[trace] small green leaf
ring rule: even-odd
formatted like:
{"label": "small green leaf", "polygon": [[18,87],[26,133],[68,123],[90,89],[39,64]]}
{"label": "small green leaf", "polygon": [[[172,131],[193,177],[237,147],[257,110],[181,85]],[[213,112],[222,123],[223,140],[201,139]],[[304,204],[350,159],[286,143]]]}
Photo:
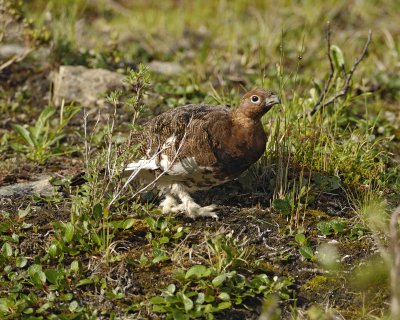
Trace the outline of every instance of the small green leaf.
{"label": "small green leaf", "polygon": [[22,268],[26,266],[27,263],[27,259],[24,257],[17,257],[16,260],[16,265],[18,268]]}
{"label": "small green leaf", "polygon": [[221,292],[218,296],[219,299],[225,301],[230,301],[230,296],[229,294],[225,292]]}
{"label": "small green leaf", "polygon": [[35,140],[38,140],[39,136],[43,134],[43,131],[44,127],[48,121],[54,114],[56,111],[55,107],[49,106],[43,110],[39,116],[39,117],[36,122],[34,129],[32,131]]}
{"label": "small green leaf", "polygon": [[185,314],[178,310],[176,310],[172,312],[173,319],[176,320],[188,320],[190,319],[189,315]]}
{"label": "small green leaf", "polygon": [[340,177],[336,176],[327,176],[317,172],[313,174],[313,178],[316,186],[319,191],[330,192],[339,189],[341,186],[341,181]]}
{"label": "small green leaf", "polygon": [[136,220],[137,219],[131,218],[130,218],[125,220],[124,219],[123,225],[123,229],[126,229],[124,230],[131,228],[134,224]]}
{"label": "small green leaf", "polygon": [[205,274],[207,274],[208,269],[205,266],[201,265],[194,265],[187,271],[185,275],[185,279],[193,278],[198,279],[202,278]]}
{"label": "small green leaf", "polygon": [[75,273],[79,273],[80,268],[79,267],[79,262],[77,260],[73,260],[75,261],[72,261],[70,268],[72,272],[73,271]]}
{"label": "small green leaf", "polygon": [[301,245],[304,245],[307,241],[306,236],[302,233],[298,233],[297,235],[296,233],[295,240],[295,241]]}
{"label": "small green leaf", "polygon": [[185,311],[188,311],[192,309],[193,307],[193,301],[187,297],[184,293],[181,294],[182,302],[183,302]]}
{"label": "small green leaf", "polygon": [[4,222],[0,223],[0,234],[3,233],[7,232],[11,228],[12,224],[8,222]]}
{"label": "small green leaf", "polygon": [[291,214],[292,206],[291,208],[291,203],[286,199],[274,199],[272,203],[272,207],[277,211],[287,216],[288,216]]}
{"label": "small green leaf", "polygon": [[311,247],[305,246],[299,249],[300,254],[305,258],[309,260],[313,260],[315,256],[313,251]]}
{"label": "small green leaf", "polygon": [[12,240],[16,243],[19,243],[19,240],[20,236],[18,234],[14,233],[11,235]]}
{"label": "small green leaf", "polygon": [[34,310],[33,308],[27,308],[23,310],[23,313],[26,314],[33,314]]}
{"label": "small green leaf", "polygon": [[12,293],[16,293],[21,292],[24,287],[22,283],[18,283],[16,284],[15,285],[15,286],[9,289],[8,288],[8,292]]}
{"label": "small green leaf", "polygon": [[169,241],[169,237],[164,236],[160,238],[159,241],[161,244],[165,244],[169,243],[170,239]]}
{"label": "small green leaf", "polygon": [[69,306],[69,310],[72,312],[76,311],[79,307],[79,305],[77,301],[75,300],[71,302]]}
{"label": "small green leaf", "polygon": [[102,217],[102,207],[101,203],[97,203],[93,208],[93,217],[96,219],[98,219]]}
{"label": "small green leaf", "polygon": [[323,234],[321,235],[327,236],[332,234],[332,232],[331,223],[330,223],[326,221],[322,221],[318,223],[317,222],[317,227],[320,231]]}
{"label": "small green leaf", "polygon": [[186,296],[190,298],[193,297],[197,296],[199,294],[197,292],[193,291],[188,291],[190,292],[185,292]]}
{"label": "small green leaf", "polygon": [[42,287],[42,286],[46,281],[46,276],[44,272],[42,270],[42,266],[37,264],[32,264],[28,269],[28,273],[34,285],[38,287]]}
{"label": "small green leaf", "polygon": [[15,124],[16,125],[12,125],[13,129],[31,146],[32,147],[36,146],[35,145],[31,137],[31,135],[29,131],[21,125]]}
{"label": "small green leaf", "polygon": [[88,285],[93,284],[93,280],[88,278],[84,279],[83,279],[78,282],[76,286],[77,287]]}
{"label": "small green leaf", "polygon": [[32,225],[32,224],[24,222],[23,222],[21,226],[22,229],[28,229],[33,226]]}
{"label": "small green leaf", "polygon": [[344,65],[344,61],[343,54],[341,50],[338,46],[334,45],[331,45],[331,48],[330,48],[332,59],[334,63],[337,70],[340,71],[343,69]]}
{"label": "small green leaf", "polygon": [[46,270],[45,273],[47,281],[52,284],[58,284],[59,274],[57,271],[53,270],[49,269],[51,270]]}
{"label": "small green leaf", "polygon": [[59,247],[57,243],[55,242],[53,242],[49,247],[47,251],[49,255],[53,258],[57,257],[57,256],[59,253]]}
{"label": "small green leaf", "polygon": [[151,303],[154,304],[165,304],[166,302],[164,297],[160,296],[154,296],[156,297],[152,297],[150,300]]}
{"label": "small green leaf", "polygon": [[202,311],[206,314],[210,313],[215,312],[215,309],[212,304],[206,304],[204,307],[204,311]]}
{"label": "small green leaf", "polygon": [[73,294],[71,293],[68,293],[60,295],[61,302],[62,301],[71,301],[73,298]]}
{"label": "small green leaf", "polygon": [[3,245],[1,250],[6,257],[11,257],[12,255],[12,249],[11,245],[7,242],[6,241]]}
{"label": "small green leaf", "polygon": [[177,287],[173,284],[169,284],[171,285],[168,285],[167,290],[169,293],[173,294],[175,292],[176,288]]}
{"label": "small green leaf", "polygon": [[283,292],[279,293],[279,297],[283,299],[283,300],[287,300],[290,299],[290,295],[286,293],[281,293]]}
{"label": "small green leaf", "polygon": [[24,209],[22,209],[18,210],[18,215],[19,219],[22,219],[28,215],[30,211],[30,205],[29,205]]}
{"label": "small green leaf", "polygon": [[202,292],[200,292],[200,294],[199,292],[196,300],[195,303],[199,305],[203,304],[205,300],[205,294]]}
{"label": "small green leaf", "polygon": [[343,233],[346,226],[345,222],[337,220],[333,220],[331,223],[333,229],[336,235],[337,234],[341,234]]}
{"label": "small green leaf", "polygon": [[180,301],[176,296],[166,296],[165,299],[165,303],[171,305],[181,302]]}
{"label": "small green leaf", "polygon": [[212,280],[212,283],[214,287],[218,287],[219,286],[224,282],[227,277],[227,274],[223,274],[219,275]]}
{"label": "small green leaf", "polygon": [[37,309],[36,312],[40,314],[41,313],[42,313],[48,309],[52,307],[53,307],[53,303],[51,302],[46,302]]}
{"label": "small green leaf", "polygon": [[168,255],[164,254],[159,254],[161,255],[157,255],[152,261],[153,263],[157,263],[162,261],[166,261],[170,259],[170,257]]}
{"label": "small green leaf", "polygon": [[218,308],[219,310],[223,310],[231,307],[231,302],[227,301],[223,301],[225,302],[222,302],[218,304]]}
{"label": "small green leaf", "polygon": [[152,306],[153,312],[158,313],[165,313],[167,312],[166,308],[163,307],[165,306],[154,304],[153,303],[153,308]]}
{"label": "small green leaf", "polygon": [[73,238],[74,234],[74,227],[72,223],[68,222],[63,227],[64,234],[63,237],[64,241],[69,242],[71,242]]}

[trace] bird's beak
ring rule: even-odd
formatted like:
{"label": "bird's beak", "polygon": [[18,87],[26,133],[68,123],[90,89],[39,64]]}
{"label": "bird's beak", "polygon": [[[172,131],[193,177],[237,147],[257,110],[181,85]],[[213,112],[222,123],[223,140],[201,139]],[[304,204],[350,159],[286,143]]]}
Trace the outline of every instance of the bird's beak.
{"label": "bird's beak", "polygon": [[276,104],[281,104],[281,101],[278,95],[276,94],[271,95],[267,100],[266,98],[266,105],[267,107],[271,107]]}

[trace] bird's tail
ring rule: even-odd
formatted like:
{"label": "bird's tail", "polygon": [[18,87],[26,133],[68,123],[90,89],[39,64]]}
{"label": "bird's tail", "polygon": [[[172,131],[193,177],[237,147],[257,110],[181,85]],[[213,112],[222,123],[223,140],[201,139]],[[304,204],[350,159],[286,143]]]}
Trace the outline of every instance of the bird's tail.
{"label": "bird's tail", "polygon": [[[88,181],[87,178],[87,174],[85,171],[81,171],[70,179],[70,181],[69,185],[72,186],[80,186],[84,184]],[[104,176],[106,169],[104,168],[100,170],[99,173],[102,176]]]}
{"label": "bird's tail", "polygon": [[69,185],[72,186],[79,186],[85,184],[87,181],[86,176],[85,178],[86,174],[83,170],[82,172],[80,172],[70,179]]}

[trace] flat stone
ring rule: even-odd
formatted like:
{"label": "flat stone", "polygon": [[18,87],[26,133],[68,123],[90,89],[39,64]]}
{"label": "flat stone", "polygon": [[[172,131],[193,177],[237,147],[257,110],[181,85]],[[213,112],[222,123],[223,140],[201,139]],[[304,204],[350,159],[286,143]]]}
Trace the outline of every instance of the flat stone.
{"label": "flat stone", "polygon": [[16,44],[3,44],[5,45],[0,45],[0,57],[3,58],[10,58],[17,55],[22,55],[27,49],[23,46]]}
{"label": "flat stone", "polygon": [[104,98],[108,92],[125,87],[126,85],[122,81],[125,77],[121,74],[104,69],[90,69],[83,66],[71,66],[65,65],[60,67],[58,73],[53,75],[54,90],[53,95],[53,101],[55,105],[61,105],[63,100],[67,103],[76,102],[86,107],[92,107],[104,105]]}
{"label": "flat stone", "polygon": [[154,61],[150,62],[148,66],[150,71],[161,74],[168,75],[177,75],[183,72],[184,68],[180,65],[176,63],[172,62],[168,62],[158,61]]}
{"label": "flat stone", "polygon": [[49,183],[50,177],[47,177],[37,181],[25,182],[2,187],[0,189],[0,198],[18,197],[30,195],[35,194],[46,197],[55,195],[57,193],[54,187]]}

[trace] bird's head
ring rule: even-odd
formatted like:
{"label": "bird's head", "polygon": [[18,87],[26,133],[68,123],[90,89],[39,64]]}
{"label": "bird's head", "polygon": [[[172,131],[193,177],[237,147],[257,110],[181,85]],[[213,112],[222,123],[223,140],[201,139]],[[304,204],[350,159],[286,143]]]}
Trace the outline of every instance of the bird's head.
{"label": "bird's head", "polygon": [[240,101],[237,111],[238,112],[246,117],[256,120],[260,119],[263,115],[271,109],[273,105],[281,103],[278,95],[272,91],[260,88],[256,88],[248,92],[244,95]]}

